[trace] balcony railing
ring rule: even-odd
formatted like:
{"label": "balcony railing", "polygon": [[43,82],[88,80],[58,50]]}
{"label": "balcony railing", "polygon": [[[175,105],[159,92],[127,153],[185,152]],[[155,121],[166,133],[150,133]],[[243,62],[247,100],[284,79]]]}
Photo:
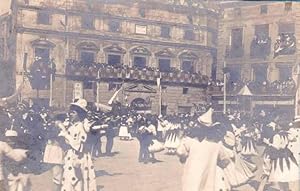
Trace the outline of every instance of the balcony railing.
{"label": "balcony railing", "polygon": [[94,81],[101,79],[102,80],[109,80],[111,79],[129,81],[137,81],[137,80],[150,82],[155,83],[157,82],[157,78],[161,77],[161,83],[190,84],[188,85],[195,86],[206,87],[208,82],[208,77],[197,73],[189,73],[180,71],[162,72],[153,69],[147,68],[141,69],[135,68],[131,68],[128,66],[122,66],[114,67],[110,65],[98,63],[86,64],[70,59],[66,61],[66,75],[68,78],[87,79]]}
{"label": "balcony railing", "polygon": [[[288,80],[280,82],[281,81],[267,82],[262,82],[264,83],[252,81],[246,83],[248,87],[253,95],[263,95],[278,96],[295,95],[296,91],[296,86],[293,80],[292,79],[288,79]],[[226,90],[229,95],[237,95],[242,88],[244,87],[245,83],[239,82],[241,83],[227,83],[227,87]],[[223,89],[224,91],[223,85],[222,83],[210,82],[209,81],[208,91],[212,94],[218,95],[219,94],[223,94]]]}

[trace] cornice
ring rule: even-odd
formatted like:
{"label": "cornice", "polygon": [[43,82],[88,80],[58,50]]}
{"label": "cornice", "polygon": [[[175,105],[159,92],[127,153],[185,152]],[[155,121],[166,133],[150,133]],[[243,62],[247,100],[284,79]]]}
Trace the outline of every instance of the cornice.
{"label": "cornice", "polygon": [[[48,8],[42,7],[25,5],[21,5],[19,6],[20,10],[35,10],[33,11],[41,10],[48,11],[52,13],[56,13],[66,15],[64,14],[71,15],[79,15],[77,16],[85,15],[89,15],[93,17],[93,18],[112,19],[116,20],[129,21],[140,23],[145,23],[149,25],[151,24],[156,25],[165,25],[174,26],[182,28],[194,28],[198,30],[200,30],[207,31],[213,33],[217,33],[218,29],[202,25],[203,26],[200,26],[193,24],[176,23],[172,22],[164,21],[159,21],[141,18],[135,17],[131,17],[112,15],[102,12],[85,12],[77,10],[67,10],[59,8],[52,8],[46,7]],[[207,16],[209,15],[205,15],[203,16]]]}
{"label": "cornice", "polygon": [[78,32],[66,32],[50,30],[39,29],[33,28],[29,28],[18,26],[16,29],[18,33],[28,33],[40,35],[52,35],[62,37],[67,37],[76,39],[77,38],[91,39],[102,40],[117,41],[135,43],[142,44],[155,45],[159,45],[167,47],[178,47],[195,49],[199,50],[203,50],[212,52],[212,53],[217,51],[216,48],[197,44],[184,43],[174,42],[165,42],[156,40],[152,40],[138,39],[124,37],[107,35],[93,34],[86,34]]}
{"label": "cornice", "polygon": [[[182,5],[167,4],[163,3],[151,2],[147,1],[147,3],[143,2],[138,2],[131,0],[108,0],[110,1],[102,0],[98,0],[98,2],[96,3],[103,4],[116,4],[130,7],[136,5],[141,8],[152,9],[156,9],[165,10],[171,12],[175,12],[185,14],[196,14],[205,16],[209,16],[217,19],[219,17],[219,13],[216,12],[209,9],[203,8],[194,7],[190,7]],[[17,6],[22,9],[45,9],[45,7],[41,6],[27,5],[19,3]],[[48,10],[59,10],[65,12],[66,10],[64,9],[52,7],[47,7]],[[96,12],[98,11],[93,9],[91,6],[89,12],[93,11]],[[74,9],[73,11],[81,12],[85,10],[76,10]],[[83,4],[87,5],[87,3],[83,2]]]}

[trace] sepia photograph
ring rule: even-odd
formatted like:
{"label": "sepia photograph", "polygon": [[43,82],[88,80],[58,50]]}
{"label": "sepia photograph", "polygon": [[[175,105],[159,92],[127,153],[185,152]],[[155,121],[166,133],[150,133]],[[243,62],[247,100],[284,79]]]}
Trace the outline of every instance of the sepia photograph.
{"label": "sepia photograph", "polygon": [[300,2],[294,1],[193,0],[0,0],[0,191],[300,191],[300,49]]}

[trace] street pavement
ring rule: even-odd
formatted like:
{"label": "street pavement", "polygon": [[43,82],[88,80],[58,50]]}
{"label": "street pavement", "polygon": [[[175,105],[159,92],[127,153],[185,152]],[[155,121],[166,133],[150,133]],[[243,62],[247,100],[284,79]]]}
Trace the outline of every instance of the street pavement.
{"label": "street pavement", "polygon": [[[113,150],[116,154],[111,157],[99,157],[95,162],[98,190],[103,191],[180,191],[181,185],[181,177],[183,170],[183,165],[181,164],[176,156],[167,155],[165,151],[156,154],[156,157],[160,162],[144,164],[138,162],[138,155],[139,145],[137,140],[126,141],[115,138],[115,142]],[[33,191],[52,191],[52,181],[51,172],[48,171],[40,175],[32,175],[31,179],[33,187]],[[258,166],[257,176],[251,183],[252,186],[248,185],[242,186],[234,190],[245,191],[256,191],[259,183],[261,172],[262,161],[258,158],[254,158],[254,160]],[[103,148],[105,145],[105,139],[103,139]],[[262,148],[260,148],[258,152],[262,153]]]}
{"label": "street pavement", "polygon": [[[95,162],[98,190],[105,191],[176,191],[180,191],[182,167],[181,164],[176,156],[166,155],[164,151],[156,154],[156,158],[161,161],[153,164],[151,163],[146,164],[138,162],[139,143],[136,139],[129,141],[122,141],[115,137],[115,140],[113,150],[116,154],[112,157],[99,157]],[[52,191],[52,179],[51,172],[49,171],[39,175],[32,175],[31,178],[33,189],[33,191]],[[103,139],[102,150],[104,150],[105,143],[105,139]]]}

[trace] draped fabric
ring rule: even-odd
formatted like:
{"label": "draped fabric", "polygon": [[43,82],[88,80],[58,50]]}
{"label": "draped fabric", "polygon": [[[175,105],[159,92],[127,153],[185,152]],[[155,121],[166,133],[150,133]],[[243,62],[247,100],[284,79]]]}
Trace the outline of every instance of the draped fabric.
{"label": "draped fabric", "polygon": [[[182,180],[182,191],[214,191],[221,188],[216,185],[217,181],[216,182],[217,174],[217,161],[226,161],[230,160],[230,156],[226,153],[224,147],[219,143],[210,142],[206,140],[199,142],[198,140],[189,138],[184,138],[181,143],[177,150],[177,154],[181,157],[185,157],[186,159]],[[222,188],[222,190],[226,190],[226,188]]]}
{"label": "draped fabric", "polygon": [[291,54],[295,53],[296,49],[296,39],[294,35],[295,34],[289,33],[280,33],[275,43],[274,48],[274,58],[278,56],[279,55],[284,55]]}

